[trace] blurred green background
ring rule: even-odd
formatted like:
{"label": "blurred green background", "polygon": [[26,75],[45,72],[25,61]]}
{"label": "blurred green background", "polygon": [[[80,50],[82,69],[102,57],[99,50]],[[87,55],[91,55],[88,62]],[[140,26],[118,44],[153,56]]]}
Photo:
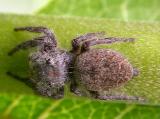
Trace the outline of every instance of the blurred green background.
{"label": "blurred green background", "polygon": [[107,18],[126,21],[147,21],[151,22],[158,21],[160,20],[160,8],[159,10],[160,4],[160,0],[0,0],[0,11],[3,12],[15,13],[24,14],[43,14],[61,16],[79,16],[83,17],[102,18]]}

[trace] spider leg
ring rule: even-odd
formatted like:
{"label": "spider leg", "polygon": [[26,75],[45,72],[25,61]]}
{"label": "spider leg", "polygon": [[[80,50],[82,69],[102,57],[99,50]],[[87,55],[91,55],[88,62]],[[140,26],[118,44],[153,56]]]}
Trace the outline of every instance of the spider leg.
{"label": "spider leg", "polygon": [[12,49],[8,52],[8,54],[9,56],[13,55],[13,54],[21,49],[25,49],[37,46],[42,43],[42,40],[47,36],[43,36],[43,37],[34,38],[33,40],[30,40],[23,42]]}
{"label": "spider leg", "polygon": [[106,34],[103,32],[97,32],[95,33],[88,33],[75,38],[72,40],[72,48],[70,52],[74,52],[74,53],[78,52],[78,51],[80,48],[81,43],[87,40],[98,39],[104,36]]}
{"label": "spider leg", "polygon": [[70,92],[71,92],[79,96],[83,96],[82,92],[78,89],[78,86],[75,80],[71,80],[70,88]]}
{"label": "spider leg", "polygon": [[50,41],[51,39],[53,43],[56,47],[57,44],[55,36],[50,29],[49,29],[45,27],[40,26],[38,27],[34,27],[28,26],[30,27],[20,27],[13,29],[16,31],[26,31],[40,33],[44,33],[49,39],[50,37]]}
{"label": "spider leg", "polygon": [[110,44],[118,42],[132,42],[136,39],[132,38],[120,38],[108,37],[110,38],[97,39],[99,40],[95,39],[92,40],[88,41],[87,41],[82,44],[81,51],[82,52],[86,51],[90,49],[90,46],[93,46],[99,44]]}
{"label": "spider leg", "polygon": [[23,78],[25,77],[21,77],[17,75],[12,73],[13,72],[7,71],[9,72],[6,72],[8,76],[9,76],[20,81],[24,83],[28,86],[32,88],[34,88],[35,84],[35,82],[27,77]]}
{"label": "spider leg", "polygon": [[101,100],[127,100],[136,101],[140,101],[144,102],[145,100],[143,98],[135,96],[132,96],[120,95],[115,96],[117,95],[114,96],[110,95],[108,96],[98,96],[97,98]]}
{"label": "spider leg", "polygon": [[139,70],[135,68],[133,68],[133,77],[140,75],[139,74]]}
{"label": "spider leg", "polygon": [[[80,90],[78,88],[78,84],[75,79],[74,75],[71,73],[68,75],[71,77],[70,80],[70,92],[71,92],[79,96],[82,96],[82,94]],[[74,64],[73,62],[75,61],[73,61],[71,65],[71,67],[69,67],[69,71],[72,72],[74,71],[73,63]]]}
{"label": "spider leg", "polygon": [[96,99],[105,100],[125,100],[138,101],[143,101],[141,102],[145,101],[143,98],[135,96],[131,96],[121,95],[98,95],[100,94],[96,91],[89,91],[91,96],[92,97]]}
{"label": "spider leg", "polygon": [[[56,99],[60,99],[64,97],[64,86],[63,86],[61,87],[60,87],[56,93],[57,94],[52,94],[51,96],[44,94],[46,95],[42,94],[42,95],[46,96],[45,95],[48,97],[50,97]],[[41,86],[41,88],[42,88],[42,87]]]}

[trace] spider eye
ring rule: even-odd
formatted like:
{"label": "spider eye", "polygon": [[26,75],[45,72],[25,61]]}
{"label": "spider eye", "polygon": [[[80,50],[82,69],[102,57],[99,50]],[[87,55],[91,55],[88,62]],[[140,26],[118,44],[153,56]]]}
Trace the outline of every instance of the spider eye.
{"label": "spider eye", "polygon": [[46,64],[51,64],[50,59],[47,59],[46,62]]}
{"label": "spider eye", "polygon": [[44,51],[48,51],[53,49],[53,47],[49,42],[48,44],[44,44]]}

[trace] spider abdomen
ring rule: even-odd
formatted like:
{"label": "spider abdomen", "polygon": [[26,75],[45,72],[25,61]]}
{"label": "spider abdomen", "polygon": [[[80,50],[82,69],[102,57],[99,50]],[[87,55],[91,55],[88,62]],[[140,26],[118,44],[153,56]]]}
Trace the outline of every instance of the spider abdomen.
{"label": "spider abdomen", "polygon": [[106,49],[92,49],[92,50],[84,52],[78,56],[75,62],[75,71],[76,81],[81,85],[86,86],[84,87],[88,90],[95,91],[103,90],[107,90],[114,87],[117,87],[131,79],[133,76],[133,69],[132,65],[128,62],[128,60],[119,53],[115,51]]}

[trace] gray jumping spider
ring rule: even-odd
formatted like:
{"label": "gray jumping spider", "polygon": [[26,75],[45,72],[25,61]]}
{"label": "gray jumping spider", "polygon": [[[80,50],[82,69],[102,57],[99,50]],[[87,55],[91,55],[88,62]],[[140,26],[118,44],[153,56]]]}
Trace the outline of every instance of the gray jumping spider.
{"label": "gray jumping spider", "polygon": [[132,42],[135,40],[132,38],[121,38],[109,37],[105,38],[103,32],[93,33],[88,33],[84,35],[78,37],[72,40],[72,49],[68,52],[57,48],[57,43],[56,39],[54,35],[48,28],[42,27],[24,27],[20,28],[15,28],[15,31],[27,31],[32,32],[43,33],[44,35],[22,43],[18,45],[9,52],[8,55],[12,55],[21,49],[26,49],[32,47],[38,46],[38,50],[30,55],[29,60],[30,68],[31,74],[30,72],[31,78],[22,78],[10,72],[8,74],[22,81],[29,86],[35,89],[36,92],[44,96],[55,98],[62,98],[64,94],[64,86],[67,81],[71,82],[70,87],[70,91],[80,96],[88,96],[99,99],[106,100],[110,99],[127,100],[139,100],[139,97],[129,96],[120,96],[106,95],[106,91],[115,87],[117,87],[138,75],[138,70],[132,67],[128,60],[122,56],[119,52],[114,51],[110,49],[90,49],[90,47],[99,44],[110,44],[118,42]]}

